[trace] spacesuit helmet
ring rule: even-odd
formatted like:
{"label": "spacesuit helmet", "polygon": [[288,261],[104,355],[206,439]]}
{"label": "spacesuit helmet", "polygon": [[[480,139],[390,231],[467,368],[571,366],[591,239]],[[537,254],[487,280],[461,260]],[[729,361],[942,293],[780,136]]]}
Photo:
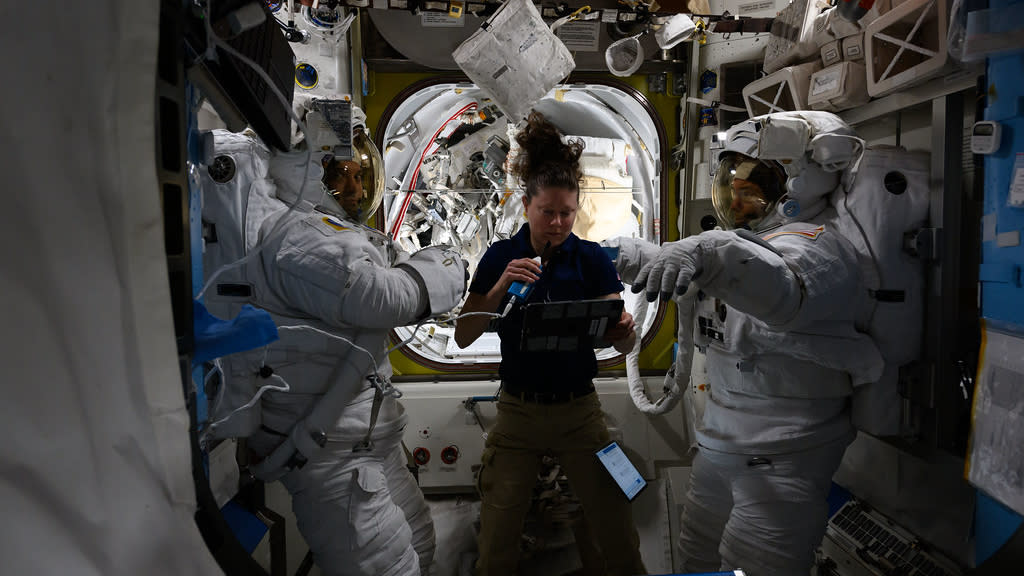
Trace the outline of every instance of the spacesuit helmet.
{"label": "spacesuit helmet", "polygon": [[785,193],[786,175],[780,166],[772,161],[765,161],[734,151],[726,151],[720,155],[716,172],[712,182],[712,202],[720,223],[726,229],[744,228],[756,230],[765,217],[771,214]]}
{"label": "spacesuit helmet", "polygon": [[327,191],[344,210],[349,218],[365,224],[371,219],[381,204],[384,192],[384,178],[383,163],[377,147],[361,128],[353,132],[351,157],[325,155],[323,159],[324,170],[323,183]]}
{"label": "spacesuit helmet", "polygon": [[823,209],[830,195],[840,183],[840,173],[851,168],[863,150],[863,143],[840,118],[830,113],[818,111],[798,111],[774,113],[745,120],[712,139],[712,150],[718,144],[718,160],[712,163],[712,198],[714,207],[723,227],[759,229],[769,224],[812,217]]}

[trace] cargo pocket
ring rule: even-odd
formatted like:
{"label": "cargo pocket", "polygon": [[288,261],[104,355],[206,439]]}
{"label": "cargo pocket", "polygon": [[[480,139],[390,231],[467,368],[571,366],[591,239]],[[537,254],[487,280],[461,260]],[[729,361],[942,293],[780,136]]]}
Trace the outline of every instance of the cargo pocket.
{"label": "cargo pocket", "polygon": [[381,535],[381,517],[389,501],[386,491],[387,487],[386,479],[380,470],[370,467],[358,468],[353,472],[352,487],[349,503],[349,522],[352,533],[352,550],[358,550],[366,548]]}
{"label": "cargo pocket", "polygon": [[478,495],[482,497],[484,493],[482,481],[484,475],[486,471],[491,465],[493,461],[495,451],[493,447],[486,447],[482,453],[481,462],[476,475],[475,484]]}

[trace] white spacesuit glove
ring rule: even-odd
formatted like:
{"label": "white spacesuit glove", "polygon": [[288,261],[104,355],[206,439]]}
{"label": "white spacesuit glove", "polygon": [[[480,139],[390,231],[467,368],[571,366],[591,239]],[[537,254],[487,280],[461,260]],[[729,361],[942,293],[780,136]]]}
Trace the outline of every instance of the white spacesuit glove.
{"label": "white spacesuit glove", "polygon": [[450,311],[461,301],[467,286],[467,268],[459,253],[450,247],[438,246],[431,246],[413,254],[399,266],[411,271],[425,290],[428,299],[427,308],[427,316],[433,316]]}
{"label": "white spacesuit glove", "polygon": [[645,289],[647,301],[652,302],[660,296],[662,300],[668,301],[675,295],[680,295],[686,292],[692,279],[702,271],[702,260],[699,248],[700,244],[699,236],[692,236],[681,240],[662,245],[655,259],[641,270],[630,288],[635,294]]}
{"label": "white spacesuit glove", "polygon": [[658,245],[638,238],[618,237],[602,243],[602,245],[618,248],[618,254],[614,261],[614,264],[622,282],[629,284],[633,284],[643,267],[647,264],[654,261],[658,254],[660,249]]}

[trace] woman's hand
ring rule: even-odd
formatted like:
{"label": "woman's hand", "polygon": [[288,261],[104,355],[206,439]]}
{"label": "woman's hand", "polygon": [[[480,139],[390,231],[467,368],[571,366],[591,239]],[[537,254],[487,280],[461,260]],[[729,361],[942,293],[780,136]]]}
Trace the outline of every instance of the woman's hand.
{"label": "woman's hand", "polygon": [[614,343],[630,337],[635,332],[635,323],[632,315],[624,310],[619,320],[615,325],[609,326],[602,337],[608,342]]}
{"label": "woman's hand", "polygon": [[512,284],[517,281],[530,284],[538,280],[541,272],[541,266],[531,258],[522,258],[513,260],[509,263],[496,284],[493,290],[497,289],[502,294],[507,291]]}

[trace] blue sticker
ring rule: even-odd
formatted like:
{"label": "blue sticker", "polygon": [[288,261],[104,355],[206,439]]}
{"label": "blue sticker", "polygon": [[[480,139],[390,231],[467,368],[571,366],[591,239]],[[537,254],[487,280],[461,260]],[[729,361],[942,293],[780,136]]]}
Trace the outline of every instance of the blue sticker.
{"label": "blue sticker", "polygon": [[703,71],[700,77],[700,89],[705,95],[717,87],[717,74],[709,69],[704,71]]}
{"label": "blue sticker", "polygon": [[702,127],[718,125],[715,108],[711,107],[705,107],[700,109],[700,126]]}
{"label": "blue sticker", "polygon": [[798,201],[792,199],[788,199],[783,205],[782,209],[785,216],[791,218],[796,217],[800,212],[800,206]]}
{"label": "blue sticker", "polygon": [[308,90],[317,86],[319,79],[318,70],[311,64],[302,62],[295,67],[295,83],[300,87]]}

